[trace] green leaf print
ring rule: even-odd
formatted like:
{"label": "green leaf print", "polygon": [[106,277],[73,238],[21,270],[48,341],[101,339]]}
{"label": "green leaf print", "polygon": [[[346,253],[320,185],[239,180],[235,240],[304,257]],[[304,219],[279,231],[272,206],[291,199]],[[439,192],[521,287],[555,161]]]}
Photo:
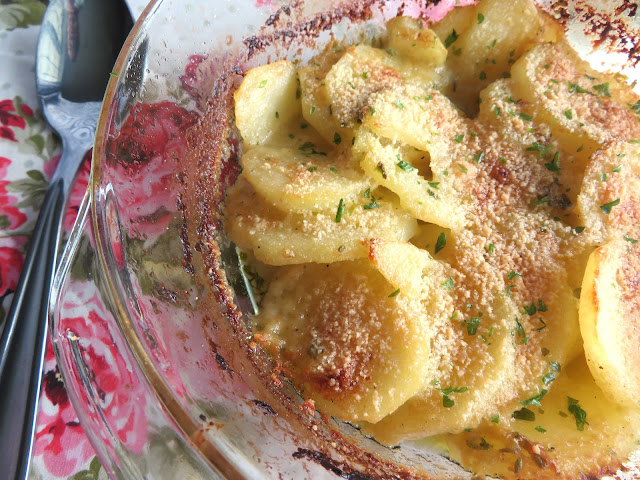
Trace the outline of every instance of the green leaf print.
{"label": "green leaf print", "polygon": [[0,4],[0,30],[12,30],[18,28],[25,28],[31,25],[38,25],[40,24],[46,7],[44,3],[36,0],[15,0],[7,4]]}

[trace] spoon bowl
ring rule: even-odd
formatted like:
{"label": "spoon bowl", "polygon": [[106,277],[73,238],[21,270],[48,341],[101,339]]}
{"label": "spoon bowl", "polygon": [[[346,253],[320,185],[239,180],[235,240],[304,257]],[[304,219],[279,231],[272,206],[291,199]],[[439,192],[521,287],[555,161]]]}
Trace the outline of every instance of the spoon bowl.
{"label": "spoon bowl", "polygon": [[134,22],[124,0],[51,0],[44,15],[36,52],[36,88],[45,118],[61,139],[63,152],[44,199],[32,236],[20,279],[0,339],[0,411],[12,413],[0,416],[0,464],[6,479],[25,479],[28,474],[41,380],[41,373],[46,345],[48,301],[57,261],[62,221],[73,182],[82,161],[92,147],[100,109],[113,64]]}

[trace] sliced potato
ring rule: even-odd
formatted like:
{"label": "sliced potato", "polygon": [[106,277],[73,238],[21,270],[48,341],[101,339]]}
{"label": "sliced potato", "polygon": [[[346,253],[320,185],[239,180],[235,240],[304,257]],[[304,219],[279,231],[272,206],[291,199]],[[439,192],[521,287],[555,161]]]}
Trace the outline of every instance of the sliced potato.
{"label": "sliced potato", "polygon": [[263,144],[272,136],[274,132],[287,125],[290,120],[300,115],[300,102],[296,98],[298,83],[296,68],[290,61],[282,60],[273,63],[260,66],[249,70],[239,88],[234,92],[236,124],[246,145],[258,145]]}
{"label": "sliced potato", "polygon": [[316,129],[328,144],[334,144],[334,139],[336,132],[347,139],[351,136],[348,130],[344,131],[340,124],[332,114],[330,103],[323,85],[325,76],[343,54],[343,49],[336,43],[332,43],[321,53],[309,61],[307,65],[300,67],[298,71],[300,82],[302,114],[306,122]]}
{"label": "sliced potato", "polygon": [[423,69],[438,67],[444,65],[447,57],[447,51],[435,32],[427,28],[424,28],[421,20],[417,20],[409,17],[399,16],[387,22],[387,30],[389,35],[388,44],[391,49],[395,51],[401,56],[421,63]]}
{"label": "sliced potato", "polygon": [[627,104],[636,98],[621,92],[617,80],[607,77],[590,69],[587,63],[579,59],[573,50],[562,44],[542,44],[529,51],[513,65],[512,74],[514,90],[520,97],[531,103],[533,109],[530,113],[539,121],[548,124],[555,138],[559,139],[567,151],[580,151],[583,158],[587,158],[602,144],[615,138],[628,140],[640,137],[640,124]]}
{"label": "sliced potato", "polygon": [[235,185],[227,191],[225,229],[232,241],[242,248],[251,249],[258,260],[270,265],[283,265],[310,262],[326,263],[367,257],[368,249],[362,242],[370,238],[405,241],[412,237],[416,230],[416,220],[401,209],[394,195],[379,189],[374,192],[377,208],[363,208],[372,204],[371,198],[364,198],[362,203],[349,204],[335,200],[336,211],[330,214],[309,212],[305,214],[283,212],[264,200],[241,174]]}
{"label": "sliced potato", "polygon": [[373,183],[351,159],[349,154],[340,155],[333,152],[322,155],[312,153],[313,146],[304,150],[285,148],[257,147],[246,152],[241,161],[244,176],[261,196],[283,211],[336,213],[336,199],[342,198],[345,203],[352,204],[360,199],[364,191],[373,187]]}
{"label": "sliced potato", "polygon": [[449,51],[447,65],[455,74],[456,87],[452,94],[454,101],[466,112],[471,114],[477,111],[478,93],[489,84],[499,78],[508,76],[512,64],[539,35],[542,23],[532,0],[518,0],[506,2],[499,0],[484,0],[469,9],[455,9],[449,14],[460,18],[449,21],[451,30],[443,30],[441,26],[438,31],[441,39]]}
{"label": "sliced potato", "polygon": [[[485,418],[492,414],[496,404],[513,395],[512,383],[515,373],[515,346],[508,323],[517,312],[508,297],[496,296],[493,308],[494,318],[481,317],[476,331],[471,336],[466,327],[460,328],[463,317],[450,318],[447,325],[441,329],[432,340],[432,355],[437,357],[438,365],[425,390],[411,398],[393,413],[375,424],[364,424],[363,430],[385,444],[392,445],[406,439],[414,439],[449,432],[455,432],[478,425]],[[446,283],[439,287],[446,290]],[[466,319],[472,324],[475,319]]]}
{"label": "sliced potato", "polygon": [[378,138],[363,127],[358,133],[354,150],[365,154],[360,164],[365,173],[371,177],[376,182],[397,194],[403,207],[414,217],[424,221],[434,223],[443,227],[458,230],[463,227],[466,221],[465,216],[465,210],[461,204],[456,201],[457,195],[448,183],[428,180],[421,175],[416,167],[403,155],[401,149],[392,145],[383,146]]}
{"label": "sliced potato", "polygon": [[[435,224],[425,223],[419,222],[417,234],[410,240],[412,244],[419,248],[427,250],[434,258],[444,260],[446,261],[446,257],[442,258],[441,257],[451,250],[452,236],[450,230],[441,227]],[[448,243],[449,249],[444,249]]]}
{"label": "sliced potato", "polygon": [[[469,432],[446,436],[450,456],[479,475],[498,476],[507,480],[523,479],[549,480],[561,478],[569,479],[599,477],[605,472],[614,473],[636,446],[637,433],[640,426],[640,411],[611,403],[593,380],[582,357],[567,367],[563,366],[555,381],[549,385],[539,387],[549,391],[539,399],[540,407],[532,405],[530,398],[527,406],[519,402],[499,411],[494,411],[493,421],[488,420],[482,426]],[[519,419],[513,417],[513,413],[523,408],[529,411],[515,414]]]}
{"label": "sliced potato", "polygon": [[461,113],[446,97],[436,90],[417,86],[406,86],[387,89],[371,96],[370,104],[371,108],[362,123],[374,133],[389,140],[410,146],[430,154],[430,167],[435,181],[446,181],[452,164],[457,160],[464,160],[472,153],[467,150],[466,143],[470,138],[469,124]]}
{"label": "sliced potato", "polygon": [[323,85],[334,116],[338,124],[353,129],[363,110],[368,104],[369,96],[375,92],[401,83],[400,66],[399,62],[387,53],[379,49],[365,45],[351,46],[333,66],[324,78]]}
{"label": "sliced potato", "polygon": [[399,290],[398,295],[406,296],[410,299],[420,300],[425,307],[429,317],[428,321],[432,329],[439,329],[443,324],[453,313],[453,307],[452,298],[442,286],[448,279],[451,274],[447,265],[433,259],[427,251],[420,249],[409,243],[388,241],[377,239],[372,239],[368,241],[369,247],[369,259],[381,274],[395,287]]}
{"label": "sliced potato", "polygon": [[617,141],[610,143],[593,155],[586,168],[578,200],[578,209],[585,232],[593,238],[595,243],[602,243],[625,236],[635,239],[640,239],[640,222],[638,222],[638,213],[640,209],[640,145]]}
{"label": "sliced potato", "polygon": [[394,287],[365,260],[350,262],[339,262],[328,265],[309,264],[301,266],[283,267],[264,298],[262,312],[259,318],[260,328],[278,352],[278,357],[304,395],[313,399],[321,412],[349,421],[366,420],[375,422],[392,412],[405,401],[424,387],[429,356],[429,336],[424,324],[427,315],[418,304],[403,301],[401,296],[392,295]]}
{"label": "sliced potato", "polygon": [[[424,59],[400,55],[389,49],[383,50],[363,44],[347,48],[342,56],[327,73],[320,85],[330,106],[329,111],[337,133],[350,141],[353,128],[357,127],[364,113],[368,110],[369,98],[371,94],[393,86],[398,86],[405,82],[417,83],[430,88],[440,87],[446,80],[438,70],[424,68]],[[409,33],[404,30],[398,25],[398,35]],[[432,34],[432,44],[440,41]],[[421,41],[423,43],[428,41],[425,32]]]}
{"label": "sliced potato", "polygon": [[586,357],[590,370],[597,384],[604,392],[608,399],[616,403],[636,408],[640,406],[640,369],[635,367],[640,364],[640,271],[640,246],[618,238],[600,247],[593,252],[588,262],[582,287],[580,302],[580,325]]}

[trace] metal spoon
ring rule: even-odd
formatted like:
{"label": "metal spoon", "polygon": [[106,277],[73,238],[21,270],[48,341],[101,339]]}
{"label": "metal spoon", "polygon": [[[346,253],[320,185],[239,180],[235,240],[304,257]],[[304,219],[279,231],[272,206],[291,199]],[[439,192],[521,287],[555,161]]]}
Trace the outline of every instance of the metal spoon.
{"label": "metal spoon", "polygon": [[31,240],[19,283],[0,338],[0,470],[4,479],[27,479],[34,433],[47,334],[47,305],[59,247],[62,221],[73,182],[83,158],[93,145],[99,112],[109,76],[118,53],[133,23],[131,15],[123,0],[51,0],[43,18],[36,54],[36,88],[45,117],[51,126],[61,136],[63,153],[45,196]]}

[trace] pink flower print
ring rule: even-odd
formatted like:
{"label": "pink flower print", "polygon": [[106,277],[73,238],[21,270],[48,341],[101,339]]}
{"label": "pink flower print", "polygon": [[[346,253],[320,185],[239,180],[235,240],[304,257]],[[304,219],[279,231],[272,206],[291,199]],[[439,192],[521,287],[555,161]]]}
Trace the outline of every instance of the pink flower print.
{"label": "pink flower print", "polygon": [[[27,216],[16,207],[15,206],[18,199],[14,196],[9,194],[6,187],[11,182],[4,180],[0,180],[0,229],[5,229],[14,230],[26,222]],[[9,166],[12,162],[8,158],[0,157],[0,179],[5,178]]]}
{"label": "pink flower print", "polygon": [[15,291],[23,264],[24,257],[18,248],[4,246],[0,248],[0,299],[9,292]]}
{"label": "pink flower print", "polygon": [[23,129],[26,127],[26,121],[19,115],[12,113],[16,110],[12,100],[8,99],[0,101],[0,138],[4,138],[13,141],[17,141],[13,131],[10,127],[15,127]]}

